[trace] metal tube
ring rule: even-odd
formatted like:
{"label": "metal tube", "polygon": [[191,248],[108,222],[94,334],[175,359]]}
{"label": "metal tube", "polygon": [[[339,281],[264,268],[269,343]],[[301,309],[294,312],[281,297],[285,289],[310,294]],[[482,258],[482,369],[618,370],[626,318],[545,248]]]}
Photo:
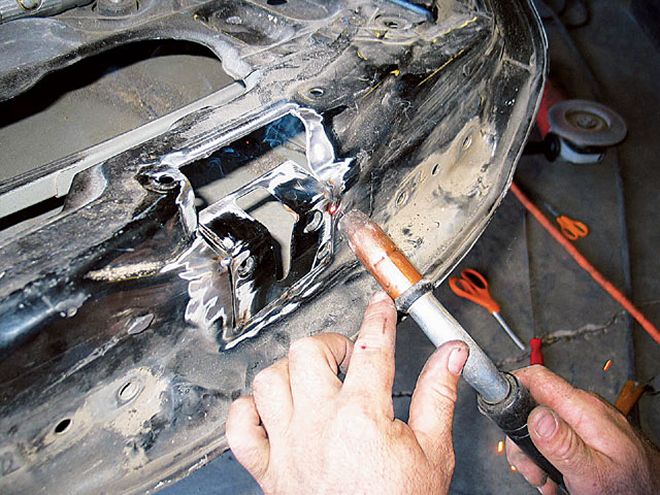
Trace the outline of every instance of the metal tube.
{"label": "metal tube", "polygon": [[527,418],[536,405],[528,390],[512,375],[501,373],[490,359],[463,328],[435,298],[429,285],[422,278],[418,271],[381,228],[361,212],[353,210],[347,213],[340,222],[340,228],[348,239],[349,245],[359,259],[392,298],[396,301],[399,308],[411,315],[430,340],[436,347],[452,340],[461,340],[468,345],[470,353],[462,373],[463,377],[479,394],[477,400],[480,411],[491,419],[515,442],[562,488],[563,482],[561,473],[545,459],[532,442],[527,429]]}
{"label": "metal tube", "polygon": [[[352,210],[345,214],[340,223],[340,228],[347,238],[350,247],[362,263],[371,273],[392,299],[396,300],[422,280],[422,276],[403,253],[379,226],[360,211]],[[407,310],[436,347],[450,340],[465,341],[471,351],[463,371],[463,377],[482,397],[488,403],[496,403],[506,399],[510,390],[509,383],[497,369],[494,364],[470,336],[429,291],[413,302]]]}
{"label": "metal tube", "polygon": [[493,312],[492,314],[497,321],[513,341],[517,347],[524,351],[525,350],[525,346],[522,342],[514,333],[511,329],[506,322],[498,312]]}
{"label": "metal tube", "polygon": [[463,328],[439,302],[430,292],[419,297],[409,308],[408,313],[417,323],[434,345],[437,347],[451,340],[462,340],[469,346],[469,356],[463,371],[463,377],[481,396],[488,403],[497,403],[503,400],[508,396],[510,389],[509,383],[486,354]]}

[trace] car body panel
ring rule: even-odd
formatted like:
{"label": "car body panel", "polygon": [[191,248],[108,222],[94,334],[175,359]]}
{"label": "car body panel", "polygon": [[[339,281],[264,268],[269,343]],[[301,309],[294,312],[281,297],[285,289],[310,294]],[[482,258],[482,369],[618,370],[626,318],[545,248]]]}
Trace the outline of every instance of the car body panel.
{"label": "car body panel", "polygon": [[[0,246],[0,377],[0,455],[3,459],[2,491],[39,493],[136,492],[155,489],[186,475],[226,449],[224,423],[231,400],[248,391],[254,374],[284,354],[292,340],[325,330],[354,335],[374,283],[360,267],[335,227],[341,213],[357,207],[380,223],[426,276],[439,284],[481,234],[506,191],[533,120],[545,77],[545,39],[535,12],[527,1],[445,0],[422,9],[391,2],[289,2],[279,7],[258,1],[146,3],[139,15],[114,22],[97,18],[90,6],[49,18],[23,19],[0,25],[0,37],[22,38],[30,26],[59,41],[46,51],[33,53],[31,41],[0,63],[0,93],[7,99],[36,83],[41,76],[99,51],[141,39],[174,38],[202,43],[214,51],[236,83],[207,98],[208,104],[155,122],[0,184],[3,216],[55,195],[65,198],[61,212],[2,239]],[[281,225],[260,221],[260,209],[268,204],[284,212]],[[243,198],[262,192],[253,211],[240,206]]]}

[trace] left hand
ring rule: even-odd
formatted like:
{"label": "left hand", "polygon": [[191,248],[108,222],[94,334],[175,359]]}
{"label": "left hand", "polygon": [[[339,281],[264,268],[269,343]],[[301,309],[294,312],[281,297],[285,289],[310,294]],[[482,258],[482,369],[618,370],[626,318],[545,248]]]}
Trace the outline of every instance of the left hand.
{"label": "left hand", "polygon": [[[231,405],[226,428],[227,439],[236,458],[251,474],[266,493],[447,493],[455,465],[451,431],[459,377],[469,353],[465,343],[454,341],[441,346],[428,360],[418,380],[411,402],[408,424],[395,419],[391,394],[395,373],[394,358],[396,311],[392,299],[379,292],[372,300],[365,314],[359,336],[354,344],[342,335],[330,333],[302,339],[293,343],[288,356],[258,374],[253,382],[253,396],[241,397]],[[340,369],[347,374],[343,382],[337,377]]]}

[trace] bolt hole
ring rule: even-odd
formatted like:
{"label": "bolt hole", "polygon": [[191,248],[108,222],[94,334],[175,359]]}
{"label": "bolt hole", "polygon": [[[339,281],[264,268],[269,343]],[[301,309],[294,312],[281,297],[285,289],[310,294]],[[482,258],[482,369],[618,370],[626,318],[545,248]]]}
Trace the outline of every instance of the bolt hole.
{"label": "bolt hole", "polygon": [[310,89],[309,90],[309,95],[315,98],[319,98],[323,96],[325,94],[325,90],[323,88],[319,87],[314,87]]}
{"label": "bolt hole", "polygon": [[175,180],[175,178],[170,175],[166,174],[163,174],[156,177],[156,180],[159,184],[166,185],[172,184]]}
{"label": "bolt hole", "polygon": [[464,139],[462,146],[464,150],[466,150],[471,146],[472,142],[472,137],[473,136],[469,135]]}
{"label": "bolt hole", "polygon": [[304,229],[304,232],[307,233],[315,231],[320,227],[323,221],[323,214],[317,210],[312,212]]}
{"label": "bolt hole", "polygon": [[283,5],[287,3],[287,0],[267,0],[267,4],[273,6]]}
{"label": "bolt hole", "polygon": [[392,29],[399,29],[400,27],[400,23],[394,20],[385,20],[383,23],[387,28]]}
{"label": "bolt hole", "polygon": [[37,8],[41,5],[41,0],[18,0],[19,5],[24,9],[30,11],[28,10],[33,10]]}
{"label": "bolt hole", "polygon": [[64,433],[70,428],[72,421],[70,418],[64,418],[55,426],[54,430],[55,434],[62,434]]}
{"label": "bolt hole", "polygon": [[439,171],[439,167],[440,168],[439,164],[435,164],[432,169],[431,174],[436,176]]}
{"label": "bolt hole", "polygon": [[138,383],[130,381],[126,383],[119,389],[118,394],[119,399],[124,402],[127,402],[135,398],[140,390],[140,386]]}
{"label": "bolt hole", "polygon": [[407,198],[407,193],[404,191],[399,193],[396,199],[396,205],[400,207],[401,206],[406,202]]}

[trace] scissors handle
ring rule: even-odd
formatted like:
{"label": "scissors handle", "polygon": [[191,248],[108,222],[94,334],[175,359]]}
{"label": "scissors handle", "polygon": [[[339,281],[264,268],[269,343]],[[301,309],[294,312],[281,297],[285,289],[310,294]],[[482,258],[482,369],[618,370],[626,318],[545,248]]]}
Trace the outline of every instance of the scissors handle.
{"label": "scissors handle", "polygon": [[467,269],[462,272],[460,277],[451,277],[449,281],[450,289],[458,296],[469,300],[485,308],[491,313],[498,313],[500,310],[500,305],[494,300],[489,291],[487,281],[484,276],[475,270],[471,269]]}
{"label": "scissors handle", "polygon": [[580,238],[586,237],[589,233],[589,228],[582,222],[571,218],[565,215],[561,215],[556,218],[557,223],[559,226],[562,234],[568,239],[574,241]]}

